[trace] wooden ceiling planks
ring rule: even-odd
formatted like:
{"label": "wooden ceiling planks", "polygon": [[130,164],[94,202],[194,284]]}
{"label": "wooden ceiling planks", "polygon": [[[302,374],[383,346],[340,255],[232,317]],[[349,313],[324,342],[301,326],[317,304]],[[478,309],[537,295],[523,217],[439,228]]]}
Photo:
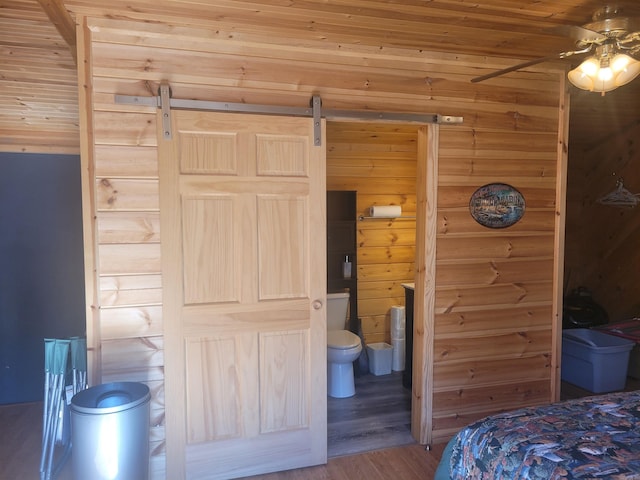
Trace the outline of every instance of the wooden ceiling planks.
{"label": "wooden ceiling planks", "polygon": [[[166,22],[176,28],[179,24],[208,28],[215,27],[220,39],[227,37],[253,42],[267,33],[273,41],[292,44],[292,48],[303,44],[333,50],[348,51],[350,44],[377,49],[387,49],[391,59],[396,48],[414,50],[418,56],[424,51],[487,56],[485,68],[461,72],[461,81],[467,82],[469,78],[517,63],[513,59],[527,60],[573,49],[575,45],[571,39],[551,34],[547,29],[560,25],[581,25],[590,21],[593,13],[607,2],[600,0],[566,0],[558,1],[502,0],[473,1],[459,0],[323,0],[224,0],[196,2],[185,0],[157,2],[153,0],[113,0],[106,6],[87,0],[66,0],[66,6],[73,11],[94,15],[108,15],[147,21],[151,19]],[[637,108],[629,109],[624,105],[636,105],[640,96],[640,80],[603,97],[572,88],[570,139],[573,152],[579,152],[615,133],[615,128],[632,124],[638,119]],[[527,73],[519,72],[477,84],[476,90],[477,99],[494,94],[496,85],[515,83]],[[629,16],[640,16],[640,4],[633,0],[616,1]],[[579,58],[569,62],[547,62],[531,70],[576,66]],[[344,61],[362,61],[361,51]],[[494,57],[505,57],[510,59],[502,61]],[[452,61],[450,57],[442,61]]]}
{"label": "wooden ceiling planks", "polygon": [[[119,28],[127,29],[127,20],[148,23],[166,23],[168,33],[166,47],[179,50],[192,44],[228,40],[229,54],[261,49],[260,42],[266,35],[275,43],[290,45],[292,62],[303,54],[302,46],[317,54],[340,51],[346,69],[353,62],[361,64],[370,60],[362,55],[363,51],[385,51],[389,62],[395,62],[397,69],[405,68],[395,54],[436,57],[450,64],[474,54],[477,68],[461,68],[459,79],[447,78],[455,89],[455,81],[467,83],[471,78],[523,61],[573,49],[574,45],[571,39],[549,33],[549,28],[560,25],[581,25],[590,21],[592,13],[607,2],[603,0],[486,0],[481,2],[464,0],[260,0],[111,0],[107,3],[88,0],[5,0],[0,7],[0,46],[5,60],[0,67],[2,123],[13,120],[27,127],[36,115],[40,120],[52,119],[50,129],[62,135],[77,135],[77,102],[74,96],[61,95],[55,112],[45,104],[42,112],[26,109],[19,113],[15,107],[20,104],[17,83],[43,86],[37,92],[45,96],[45,83],[49,82],[56,88],[76,84],[76,74],[70,49],[46,15],[39,1],[62,22],[71,19],[77,14],[123,20]],[[583,151],[638,121],[640,80],[601,97],[569,87],[572,94],[570,134],[571,152]],[[562,62],[548,62],[530,69],[481,82],[472,90],[479,101],[497,94],[495,87],[518,83],[523,76],[536,75],[543,79],[545,70],[576,66],[578,59]],[[628,16],[640,16],[640,2],[633,0],[617,0]],[[161,38],[139,38],[140,44],[162,42]],[[433,70],[425,81],[438,81],[438,72]]]}
{"label": "wooden ceiling planks", "polygon": [[0,65],[0,150],[14,152],[47,153],[79,153],[79,142],[77,90],[77,77],[75,64],[69,48],[47,17],[38,3],[30,0],[3,0],[0,10],[0,54],[2,58]]}
{"label": "wooden ceiling planks", "polygon": [[[233,25],[234,31],[248,33],[253,29],[302,40],[319,40],[377,46],[521,57],[525,49],[527,57],[546,55],[550,47],[558,45],[558,38],[541,30],[560,24],[551,13],[542,20],[538,14],[531,16],[527,11],[512,9],[514,15],[508,15],[502,10],[466,6],[461,7],[450,4],[415,2],[411,4],[390,2],[289,2],[285,5],[269,2],[217,1],[214,8],[209,5],[178,1],[157,3],[144,1],[135,2],[136,8],[127,8],[128,2],[114,0],[107,9],[82,0],[67,0],[67,4],[74,10],[88,15],[114,15],[117,11],[122,18],[143,19],[152,18],[174,24],[178,23],[202,26]],[[580,22],[587,21],[592,13],[588,11]],[[572,45],[565,39],[561,39],[564,47]]]}

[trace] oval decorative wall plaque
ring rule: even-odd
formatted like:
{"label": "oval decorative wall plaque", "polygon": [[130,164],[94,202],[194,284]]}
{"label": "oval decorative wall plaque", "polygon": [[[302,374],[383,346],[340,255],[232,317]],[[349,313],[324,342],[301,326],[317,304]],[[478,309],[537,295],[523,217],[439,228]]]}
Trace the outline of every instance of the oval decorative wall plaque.
{"label": "oval decorative wall plaque", "polygon": [[511,226],[518,222],[523,217],[525,210],[525,200],[521,193],[516,189],[510,185],[499,183],[491,183],[478,188],[472,195],[470,199],[469,206],[471,216],[480,224],[489,228],[503,228]]}

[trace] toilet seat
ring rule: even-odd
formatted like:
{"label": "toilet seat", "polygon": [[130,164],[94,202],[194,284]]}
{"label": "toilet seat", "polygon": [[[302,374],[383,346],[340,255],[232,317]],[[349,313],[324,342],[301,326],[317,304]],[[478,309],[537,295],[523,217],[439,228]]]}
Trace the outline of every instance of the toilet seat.
{"label": "toilet seat", "polygon": [[353,333],[347,330],[329,330],[327,333],[327,346],[330,348],[339,349],[343,350],[355,348],[362,344],[359,337]]}

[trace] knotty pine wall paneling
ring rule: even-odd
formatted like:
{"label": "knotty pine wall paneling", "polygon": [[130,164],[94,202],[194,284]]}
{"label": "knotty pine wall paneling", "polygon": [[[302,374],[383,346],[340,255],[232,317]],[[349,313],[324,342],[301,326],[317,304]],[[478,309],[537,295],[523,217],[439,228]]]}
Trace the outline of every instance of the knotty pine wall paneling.
{"label": "knotty pine wall paneling", "polygon": [[[99,311],[96,352],[101,353],[101,379],[140,379],[154,386],[154,478],[163,478],[163,367],[169,359],[163,357],[162,296],[160,277],[155,108],[115,104],[114,94],[156,96],[161,80],[169,81],[174,97],[262,104],[307,106],[313,94],[320,94],[325,108],[445,114],[464,117],[464,125],[441,125],[438,152],[437,235],[430,247],[436,251],[435,318],[418,319],[434,341],[424,348],[433,352],[433,391],[413,392],[432,401],[432,418],[426,418],[424,429],[434,441],[445,440],[462,424],[495,411],[554,400],[551,373],[558,363],[551,339],[558,320],[554,317],[554,288],[559,280],[550,267],[559,254],[553,247],[559,232],[555,218],[563,218],[555,203],[560,160],[558,150],[566,141],[558,125],[565,114],[563,72],[550,70],[519,72],[480,85],[469,82],[478,67],[487,67],[488,58],[389,47],[381,49],[355,43],[341,46],[327,38],[295,43],[285,35],[261,34],[260,27],[226,23],[224,18],[212,29],[110,18],[79,17],[90,67],[86,83],[91,92],[81,114],[85,119],[83,133],[89,143],[84,151],[87,197],[96,200],[85,220],[96,217],[96,243],[84,243],[95,260],[96,278],[93,308]],[[330,145],[327,189],[358,189],[358,211],[364,214],[371,204],[400,204],[408,215],[415,210],[415,149],[412,128],[355,127],[328,122]],[[359,221],[358,243],[360,315],[365,318],[368,342],[386,338],[388,306],[402,302],[401,282],[413,278],[413,221],[395,220],[379,224]],[[479,225],[468,215],[468,199],[476,188],[491,182],[507,182],[522,191],[528,206],[522,221],[508,229],[492,230]],[[227,30],[238,34],[221,36]]]}
{"label": "knotty pine wall paneling", "polygon": [[85,261],[88,306],[87,315],[88,358],[94,384],[118,381],[139,381],[147,384],[152,392],[150,443],[152,478],[164,478],[164,374],[161,277],[160,273],[158,173],[155,131],[155,109],[123,109],[115,113],[96,105],[91,37],[89,29],[82,21],[79,26],[79,40],[80,78],[85,78],[79,95],[81,108],[92,113],[81,118],[85,231]]}

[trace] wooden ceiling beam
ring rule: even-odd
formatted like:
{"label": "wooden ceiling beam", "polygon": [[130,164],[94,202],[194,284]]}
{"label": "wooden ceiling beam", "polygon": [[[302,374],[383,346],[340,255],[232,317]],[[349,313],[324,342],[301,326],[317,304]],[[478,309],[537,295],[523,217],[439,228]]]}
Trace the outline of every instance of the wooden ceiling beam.
{"label": "wooden ceiling beam", "polygon": [[64,0],[38,0],[39,3],[64,40],[69,46],[72,55],[75,62],[77,63],[76,40],[76,25],[74,19],[64,5]]}

